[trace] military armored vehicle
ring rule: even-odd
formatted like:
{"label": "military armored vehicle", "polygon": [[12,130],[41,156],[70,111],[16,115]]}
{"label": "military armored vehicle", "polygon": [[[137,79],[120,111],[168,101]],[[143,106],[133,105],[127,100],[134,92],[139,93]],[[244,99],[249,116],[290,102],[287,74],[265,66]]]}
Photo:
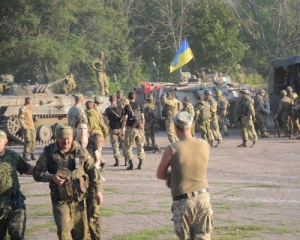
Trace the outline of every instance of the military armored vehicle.
{"label": "military armored vehicle", "polygon": [[[72,90],[68,84],[69,75],[63,78],[49,84],[39,84],[31,85],[27,84],[23,85],[13,84],[8,88],[5,89],[0,97],[0,125],[2,130],[6,132],[10,142],[13,142],[23,144],[24,142],[23,136],[18,117],[20,107],[24,105],[25,99],[27,97],[32,97],[34,101],[32,108],[33,116],[36,124],[37,134],[37,138],[36,145],[48,144],[55,141],[55,131],[57,124],[67,124],[67,114],[69,109],[75,102],[74,95],[68,94],[56,94],[50,89],[55,85],[65,81],[64,92]],[[103,112],[110,104],[107,97],[103,97],[103,103],[101,106]],[[85,101],[93,101],[94,96],[90,95],[85,97]]]}
{"label": "military armored vehicle", "polygon": [[[215,99],[218,90],[221,90],[224,97],[226,97],[230,104],[229,111],[229,116],[228,116],[230,123],[232,126],[236,124],[237,119],[235,103],[238,98],[239,94],[239,90],[245,88],[250,88],[246,85],[242,85],[234,84],[227,80],[224,86],[224,79],[222,84],[216,79],[208,79],[204,81],[199,78],[192,77],[190,78],[185,78],[185,80],[178,83],[161,83],[141,82],[139,87],[135,89],[137,97],[137,101],[141,103],[146,102],[146,94],[152,94],[156,103],[156,109],[158,122],[161,127],[165,126],[164,125],[164,119],[162,116],[162,111],[163,107],[161,103],[161,97],[163,93],[168,92],[175,92],[176,97],[181,101],[185,96],[189,97],[191,103],[194,105],[196,104],[196,98],[201,95],[204,96],[204,90],[211,90]],[[223,75],[222,78],[226,78]]]}
{"label": "military armored vehicle", "polygon": [[280,90],[285,90],[287,86],[291,86],[293,88],[294,92],[298,94],[300,90],[300,56],[292,56],[290,57],[286,57],[273,60],[269,62],[269,76],[268,89],[270,105],[270,110],[274,113],[276,112],[279,104],[280,94]]}

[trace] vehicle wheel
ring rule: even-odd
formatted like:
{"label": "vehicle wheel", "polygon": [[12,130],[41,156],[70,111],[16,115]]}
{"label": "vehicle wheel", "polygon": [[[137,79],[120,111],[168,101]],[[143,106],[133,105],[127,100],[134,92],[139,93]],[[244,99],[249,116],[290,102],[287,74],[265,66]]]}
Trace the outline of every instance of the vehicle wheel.
{"label": "vehicle wheel", "polygon": [[41,142],[46,142],[50,141],[53,135],[53,133],[51,127],[47,125],[42,125],[38,128],[38,132],[37,134],[38,140],[43,141]]}

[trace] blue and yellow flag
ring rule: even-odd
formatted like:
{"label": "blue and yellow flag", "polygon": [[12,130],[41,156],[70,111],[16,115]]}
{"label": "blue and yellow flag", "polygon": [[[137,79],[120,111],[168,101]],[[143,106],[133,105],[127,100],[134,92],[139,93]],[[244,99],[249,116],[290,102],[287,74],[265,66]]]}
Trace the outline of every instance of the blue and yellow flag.
{"label": "blue and yellow flag", "polygon": [[181,44],[171,64],[170,69],[170,73],[183,66],[189,62],[192,58],[194,58],[193,54],[186,38],[185,38]]}

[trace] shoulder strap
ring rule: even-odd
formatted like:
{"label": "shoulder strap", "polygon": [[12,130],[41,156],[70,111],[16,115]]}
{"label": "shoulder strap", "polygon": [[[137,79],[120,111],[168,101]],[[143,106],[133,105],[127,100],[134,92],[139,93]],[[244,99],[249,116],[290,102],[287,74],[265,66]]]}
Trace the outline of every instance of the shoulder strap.
{"label": "shoulder strap", "polygon": [[111,108],[110,109],[114,114],[115,115],[119,118],[121,117]]}
{"label": "shoulder strap", "polygon": [[134,118],[134,113],[132,108],[130,104],[131,103],[127,104],[128,105],[132,115]]}

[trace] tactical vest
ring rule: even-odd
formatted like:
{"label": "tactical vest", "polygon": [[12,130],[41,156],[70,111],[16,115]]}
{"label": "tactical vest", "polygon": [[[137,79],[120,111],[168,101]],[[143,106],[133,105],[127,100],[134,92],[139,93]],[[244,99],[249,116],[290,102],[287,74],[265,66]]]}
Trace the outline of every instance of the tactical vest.
{"label": "tactical vest", "polygon": [[128,105],[131,112],[132,113],[128,116],[129,122],[127,121],[129,125],[127,126],[132,126],[139,127],[141,124],[141,116],[142,112],[141,111],[141,107],[139,103],[135,102],[130,102]]}
{"label": "tactical vest", "polygon": [[120,129],[121,127],[122,110],[122,106],[121,105],[117,105],[117,107],[111,108],[112,107],[107,108],[106,114],[107,112],[107,116],[109,119],[109,125],[111,129]]}
{"label": "tactical vest", "polygon": [[211,111],[211,106],[209,104],[203,103],[202,103],[200,108],[201,108],[202,113],[200,117],[200,121],[203,121],[210,120],[212,116]]}
{"label": "tactical vest", "polygon": [[55,143],[45,147],[44,151],[47,153],[49,161],[47,168],[50,174],[56,174],[58,173],[65,176],[61,177],[66,180],[62,185],[58,186],[54,182],[50,182],[49,186],[51,190],[51,198],[53,202],[62,201],[70,202],[75,201],[81,201],[86,198],[87,192],[89,185],[89,178],[84,169],[84,164],[86,160],[82,154],[83,147],[76,147],[75,151],[70,152],[71,157],[68,162],[68,165],[71,161],[72,165],[70,166],[63,166],[62,163],[61,158],[58,153],[54,153],[53,151]]}
{"label": "tactical vest", "polygon": [[227,102],[228,103],[226,98],[222,96],[221,95],[218,99],[218,108],[219,112],[221,110],[226,110],[228,106]]}
{"label": "tactical vest", "polygon": [[247,116],[249,111],[249,103],[250,99],[246,98],[244,98],[240,103],[240,115],[245,116]]}
{"label": "tactical vest", "polygon": [[283,98],[282,99],[282,112],[288,112],[288,113],[290,112],[293,105],[293,100],[289,97],[285,97]]}

